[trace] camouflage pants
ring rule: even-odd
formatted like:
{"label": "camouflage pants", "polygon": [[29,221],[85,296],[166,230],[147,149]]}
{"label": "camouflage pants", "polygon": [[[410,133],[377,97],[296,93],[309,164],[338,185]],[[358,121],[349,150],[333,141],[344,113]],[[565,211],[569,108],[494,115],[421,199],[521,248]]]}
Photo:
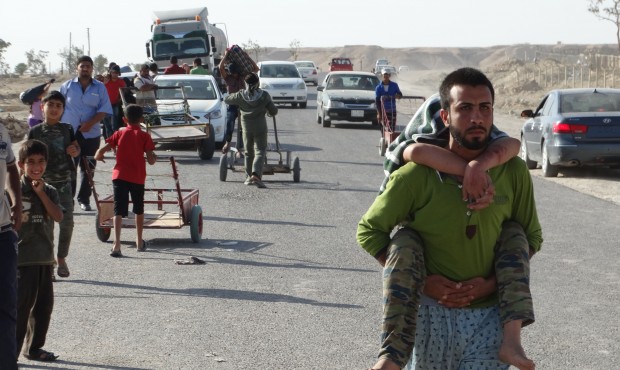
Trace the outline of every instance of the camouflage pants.
{"label": "camouflage pants", "polygon": [[[413,229],[403,228],[396,232],[388,247],[385,266],[383,272],[383,283],[384,301],[382,331],[382,344],[378,357],[390,359],[402,368],[407,364],[411,356],[415,341],[416,325],[420,295],[426,276],[424,261],[423,243],[419,235]],[[495,248],[495,271],[497,282],[501,323],[516,320],[523,320],[523,327],[534,321],[533,305],[529,285],[529,246],[524,231],[518,223],[508,221],[503,224],[503,228]]]}

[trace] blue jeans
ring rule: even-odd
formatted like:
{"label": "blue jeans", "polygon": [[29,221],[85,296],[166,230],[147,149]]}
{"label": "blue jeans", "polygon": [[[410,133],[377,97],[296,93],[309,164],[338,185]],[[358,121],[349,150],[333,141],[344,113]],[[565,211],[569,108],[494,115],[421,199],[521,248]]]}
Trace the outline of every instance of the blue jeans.
{"label": "blue jeans", "polygon": [[[234,105],[228,105],[227,109],[226,122],[225,142],[232,142],[232,136],[234,131],[235,123],[239,114],[238,106]],[[239,146],[239,143],[236,145]]]}
{"label": "blue jeans", "polygon": [[0,233],[0,369],[5,370],[10,370],[17,369],[16,327],[17,317],[17,234],[12,230],[8,230]]}

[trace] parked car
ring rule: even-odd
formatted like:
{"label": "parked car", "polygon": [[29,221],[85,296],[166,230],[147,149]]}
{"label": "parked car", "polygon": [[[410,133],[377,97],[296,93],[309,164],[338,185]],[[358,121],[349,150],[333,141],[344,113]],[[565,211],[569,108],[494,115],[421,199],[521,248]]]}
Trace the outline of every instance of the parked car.
{"label": "parked car", "polygon": [[401,65],[403,66],[399,66],[398,71],[399,74],[405,72],[409,72],[410,70],[409,66],[405,65]]}
{"label": "parked car", "polygon": [[530,169],[534,169],[540,161],[544,177],[556,177],[561,167],[594,166],[620,166],[620,89],[594,88],[551,90],[543,99],[534,112],[530,109],[522,111],[521,117],[527,118],[521,129],[521,150],[520,155]]}
{"label": "parked car", "polygon": [[318,84],[318,73],[317,68],[314,62],[310,61],[296,61],[294,62],[302,76],[302,77],[306,83],[311,83],[315,86],[319,85]]}
{"label": "parked car", "polygon": [[325,127],[330,127],[332,121],[367,122],[372,122],[373,125],[378,125],[377,116],[377,111],[375,103],[375,88],[380,82],[376,75],[370,72],[348,71],[337,71],[328,73],[321,84],[317,89],[317,123],[321,124]]}
{"label": "parked car", "polygon": [[290,104],[294,107],[300,106],[302,108],[306,108],[307,104],[307,87],[296,66],[293,62],[287,61],[266,61],[258,63],[259,69],[260,87],[269,93],[276,104]]}
{"label": "parked car", "polygon": [[332,58],[331,62],[329,63],[330,67],[330,71],[353,71],[353,65],[350,59],[348,58],[338,57],[334,57],[336,58]]}
{"label": "parked car", "polygon": [[386,71],[389,73],[390,73],[391,77],[396,77],[398,73],[395,67],[390,65],[383,65],[378,71],[377,69],[376,73],[380,79],[385,70]]}
{"label": "parked car", "polygon": [[382,67],[388,65],[389,65],[389,61],[386,59],[377,59],[375,63],[375,66],[373,70],[374,73],[378,73],[380,72]]}
{"label": "parked car", "polygon": [[[159,75],[155,76],[154,81],[158,86],[183,86],[191,115],[202,122],[210,122],[213,129],[214,143],[214,147],[223,147],[226,124],[225,122],[227,107],[223,101],[223,97],[213,76],[209,75],[185,74],[187,75],[178,74],[176,75]],[[157,90],[157,104],[161,114],[161,109],[167,105],[174,107],[178,106],[180,96],[178,90],[172,89]],[[177,117],[165,115],[160,117],[161,125],[177,125],[186,123],[180,115]]]}

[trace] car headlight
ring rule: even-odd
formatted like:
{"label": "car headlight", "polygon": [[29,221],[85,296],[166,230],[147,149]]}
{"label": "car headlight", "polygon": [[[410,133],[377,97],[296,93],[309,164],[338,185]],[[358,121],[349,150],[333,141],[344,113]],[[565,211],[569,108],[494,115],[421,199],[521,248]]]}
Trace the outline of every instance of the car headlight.
{"label": "car headlight", "polygon": [[271,84],[270,84],[266,82],[260,82],[260,85],[259,85],[261,89],[272,89],[272,88]]}
{"label": "car headlight", "polygon": [[375,104],[374,102],[370,104],[369,107],[371,109],[376,109],[376,102]]}
{"label": "car headlight", "polygon": [[222,117],[222,114],[220,109],[219,109],[212,111],[205,114],[204,116],[207,120],[210,119],[218,119]]}
{"label": "car headlight", "polygon": [[296,89],[306,89],[306,85],[305,82],[301,81],[303,82],[298,83],[298,86],[297,84]]}
{"label": "car headlight", "polygon": [[341,108],[345,107],[344,103],[340,101],[336,101],[330,100],[327,105],[330,108]]}

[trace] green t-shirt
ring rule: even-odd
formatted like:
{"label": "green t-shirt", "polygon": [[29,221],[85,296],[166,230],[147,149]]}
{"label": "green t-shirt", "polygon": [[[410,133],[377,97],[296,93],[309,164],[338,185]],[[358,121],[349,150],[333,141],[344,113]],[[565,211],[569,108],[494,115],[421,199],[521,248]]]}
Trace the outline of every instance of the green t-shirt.
{"label": "green t-shirt", "polygon": [[46,170],[42,178],[48,183],[56,185],[70,181],[72,172],[75,168],[73,160],[66,152],[66,147],[76,140],[71,124],[61,123],[50,125],[44,122],[31,128],[28,135],[28,139],[36,139],[45,143],[48,147],[48,161]]}
{"label": "green t-shirt", "polygon": [[[49,265],[55,263],[54,252],[54,240],[53,236],[54,226],[54,220],[48,215],[46,210],[40,199],[33,189],[29,180],[22,176],[21,181],[23,210],[22,215],[22,224],[18,234],[18,266]],[[53,203],[60,206],[58,194],[55,188],[46,184],[44,191]]]}
{"label": "green t-shirt", "polygon": [[190,74],[209,75],[211,75],[211,72],[208,70],[201,66],[197,66],[195,67],[194,67],[190,70]]}
{"label": "green t-shirt", "polygon": [[[524,163],[520,158],[514,158],[507,162],[488,171],[497,192],[492,205],[480,211],[471,211],[462,199],[460,183],[456,179],[425,166],[409,163],[392,174],[385,192],[378,196],[358,225],[357,242],[369,253],[374,256],[388,245],[391,233],[395,226],[402,224],[413,229],[419,233],[424,243],[424,251],[427,274],[440,274],[454,281],[462,281],[477,277],[488,277],[494,270],[494,249],[504,221],[513,220],[523,226],[530,246],[537,251],[541,248],[542,233],[535,206],[532,180]],[[473,306],[488,306],[498,301],[492,296],[473,302]]]}

